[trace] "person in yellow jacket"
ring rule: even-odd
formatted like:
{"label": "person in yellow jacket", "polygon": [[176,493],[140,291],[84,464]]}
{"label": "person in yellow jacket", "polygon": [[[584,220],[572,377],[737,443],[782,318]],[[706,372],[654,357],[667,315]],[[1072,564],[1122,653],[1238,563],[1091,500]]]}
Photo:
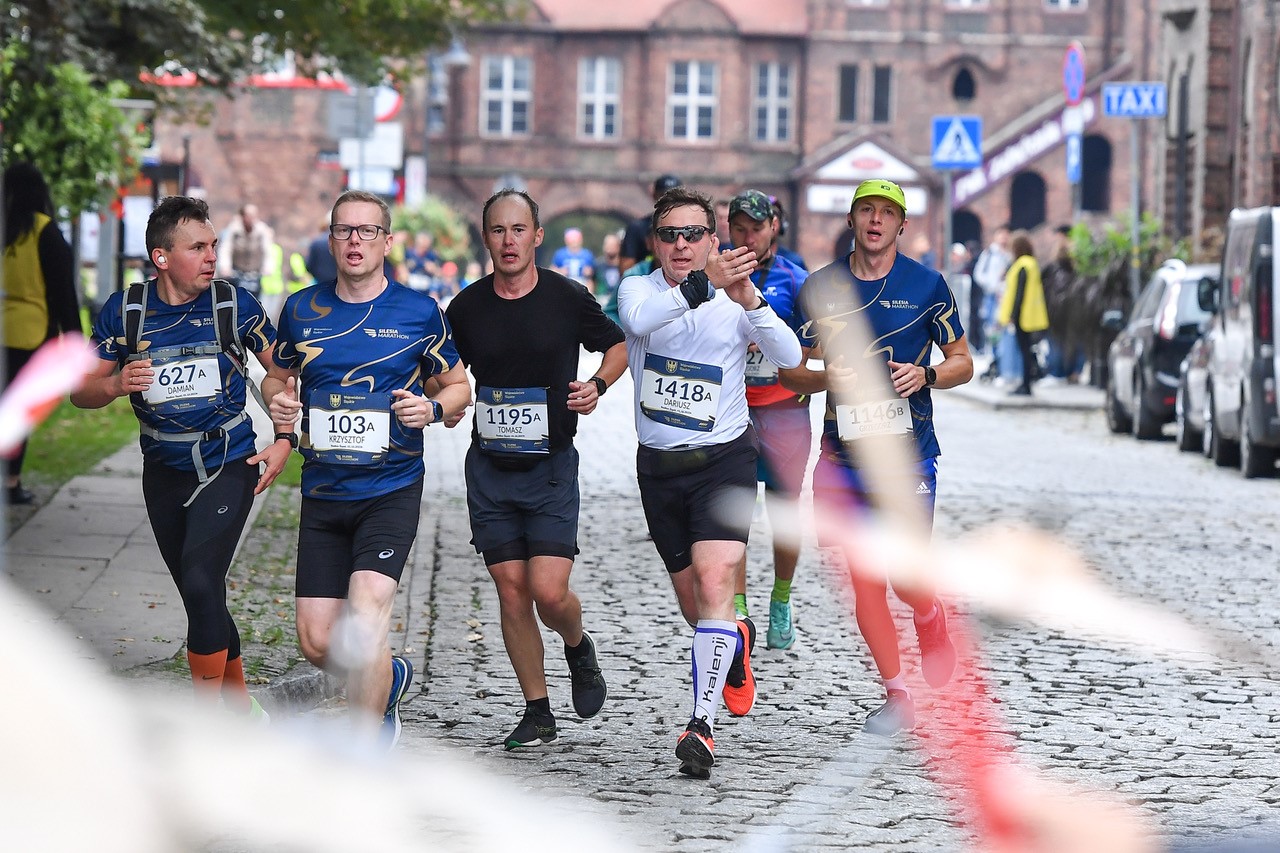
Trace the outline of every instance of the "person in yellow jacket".
{"label": "person in yellow jacket", "polygon": [[289,295],[295,293],[313,283],[313,279],[306,266],[305,256],[300,252],[294,251],[289,257],[289,276],[286,284]]}
{"label": "person in yellow jacket", "polygon": [[1014,260],[1006,274],[1006,287],[996,316],[1002,325],[1012,327],[1022,359],[1022,383],[1010,393],[1027,397],[1032,394],[1031,381],[1035,374],[1036,364],[1032,350],[1032,335],[1048,328],[1048,317],[1040,270],[1029,235],[1026,231],[1018,231],[1012,236],[1011,245]]}
{"label": "person in yellow jacket", "polygon": [[[6,384],[11,383],[21,369],[45,341],[61,333],[82,331],[76,292],[73,254],[54,219],[55,210],[46,181],[38,168],[30,162],[16,162],[6,168],[3,175],[4,231],[3,274],[4,291],[0,300],[3,329],[4,376]],[[9,504],[31,504],[36,496],[21,484],[21,474],[26,445],[23,441],[16,455],[4,463],[5,500]]]}

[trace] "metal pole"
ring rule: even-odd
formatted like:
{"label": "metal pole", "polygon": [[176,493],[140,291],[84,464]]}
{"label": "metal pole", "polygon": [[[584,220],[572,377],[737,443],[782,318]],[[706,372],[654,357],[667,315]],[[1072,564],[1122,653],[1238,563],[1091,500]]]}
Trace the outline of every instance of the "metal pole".
{"label": "metal pole", "polygon": [[362,85],[357,88],[357,118],[356,122],[358,141],[358,161],[359,189],[365,189],[365,139],[369,131],[365,124],[365,113],[364,106],[366,94],[366,87]]}
{"label": "metal pole", "polygon": [[1131,163],[1131,238],[1130,283],[1133,304],[1136,304],[1140,288],[1140,194],[1139,161],[1140,156],[1138,119],[1131,119],[1131,143],[1130,147]]}
{"label": "metal pole", "polygon": [[952,205],[953,191],[953,171],[947,170],[944,176],[943,189],[944,193],[943,208],[943,245],[940,250],[944,256],[943,266],[944,276],[949,284],[953,273],[950,248],[953,241]]}

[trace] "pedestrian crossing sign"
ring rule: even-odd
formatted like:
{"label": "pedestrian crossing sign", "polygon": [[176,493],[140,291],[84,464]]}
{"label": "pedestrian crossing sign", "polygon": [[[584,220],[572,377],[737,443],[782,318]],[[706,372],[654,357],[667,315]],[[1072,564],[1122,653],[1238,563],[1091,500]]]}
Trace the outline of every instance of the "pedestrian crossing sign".
{"label": "pedestrian crossing sign", "polygon": [[981,166],[983,160],[981,151],[982,119],[977,116],[934,116],[932,122],[932,164],[935,169],[946,170],[975,168]]}

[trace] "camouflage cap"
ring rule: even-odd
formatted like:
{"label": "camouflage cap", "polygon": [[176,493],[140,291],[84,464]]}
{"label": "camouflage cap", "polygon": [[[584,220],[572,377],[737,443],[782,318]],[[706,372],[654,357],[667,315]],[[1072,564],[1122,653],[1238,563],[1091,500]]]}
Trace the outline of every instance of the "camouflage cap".
{"label": "camouflage cap", "polygon": [[737,213],[744,213],[755,221],[762,222],[774,216],[773,206],[768,196],[758,190],[748,189],[735,196],[730,202],[728,215],[731,220]]}

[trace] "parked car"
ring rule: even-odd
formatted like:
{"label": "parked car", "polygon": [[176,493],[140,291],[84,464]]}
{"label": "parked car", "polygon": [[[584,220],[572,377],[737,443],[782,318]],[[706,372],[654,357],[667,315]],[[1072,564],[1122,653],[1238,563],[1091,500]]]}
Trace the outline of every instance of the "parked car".
{"label": "parked car", "polygon": [[1280,355],[1276,351],[1277,316],[1280,305],[1280,284],[1274,260],[1275,247],[1280,240],[1280,206],[1234,210],[1228,219],[1219,284],[1209,307],[1216,309],[1208,335],[1204,442],[1213,461],[1220,466],[1239,465],[1245,477],[1251,478],[1273,473],[1280,442],[1280,410],[1277,399],[1277,378],[1280,374]]}
{"label": "parked car", "polygon": [[[1179,451],[1202,451],[1206,456],[1210,456],[1210,445],[1205,434],[1208,373],[1208,365],[1212,343],[1211,330],[1196,340],[1181,366],[1175,404],[1176,441]],[[1217,282],[1217,278],[1205,280],[1212,288],[1216,288]],[[1205,303],[1211,306],[1213,294]]]}
{"label": "parked car", "polygon": [[1218,277],[1218,268],[1212,265],[1189,265],[1172,258],[1156,270],[1136,301],[1127,323],[1119,310],[1103,313],[1103,327],[1118,333],[1108,349],[1105,409],[1108,426],[1115,433],[1132,432],[1139,439],[1159,438],[1164,424],[1174,420],[1176,396],[1181,364],[1197,339],[1206,329],[1212,313],[1201,305],[1198,293],[1202,279]]}

